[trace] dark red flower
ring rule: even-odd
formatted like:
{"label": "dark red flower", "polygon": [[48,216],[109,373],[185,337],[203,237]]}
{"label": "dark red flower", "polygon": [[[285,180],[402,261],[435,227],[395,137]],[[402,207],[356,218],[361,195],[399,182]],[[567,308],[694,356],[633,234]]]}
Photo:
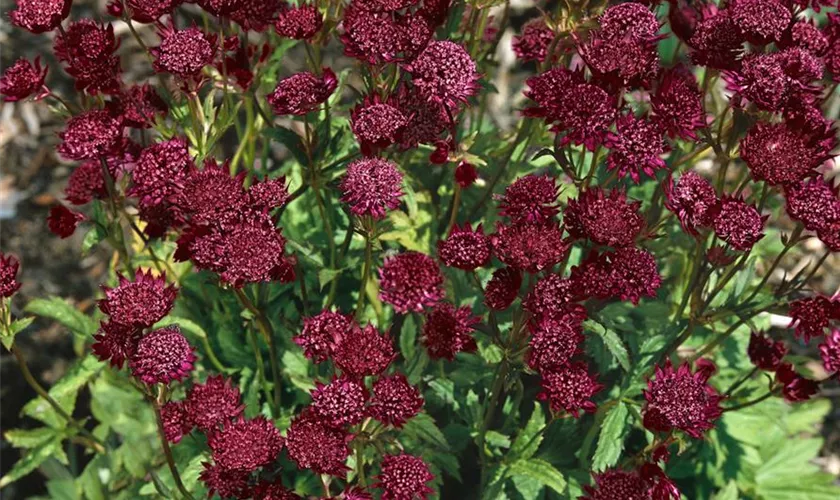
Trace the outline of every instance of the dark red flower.
{"label": "dark red flower", "polygon": [[811,338],[823,336],[833,321],[840,320],[840,301],[819,295],[791,301],[788,313],[791,318],[791,323],[788,327],[794,327],[794,335],[807,343]]}
{"label": "dark red flower", "polygon": [[268,26],[276,21],[276,16],[284,4],[277,0],[244,0],[238,8],[229,14],[229,18],[247,30],[259,32],[264,32]]}
{"label": "dark red flower", "polygon": [[207,12],[218,17],[228,17],[233,12],[239,9],[243,4],[251,0],[197,0],[196,3]]}
{"label": "dark red flower", "polygon": [[579,500],[615,500],[619,499],[630,500],[653,500],[650,494],[648,485],[636,471],[630,472],[617,469],[609,469],[600,473],[593,473],[594,485],[592,486],[587,485],[583,486],[585,495],[579,498]]}
{"label": "dark red flower", "polygon": [[644,220],[639,213],[640,201],[628,202],[626,195],[623,190],[615,189],[608,193],[599,188],[593,188],[580,193],[577,200],[569,200],[564,213],[564,220],[568,233],[575,238],[586,238],[597,244],[618,247],[632,245],[641,232],[644,226]]}
{"label": "dark red flower", "polygon": [[370,156],[376,152],[400,141],[402,131],[408,122],[407,117],[396,106],[396,102],[384,101],[377,95],[367,97],[351,111],[351,128],[361,146],[363,154]]}
{"label": "dark red flower", "polygon": [[273,422],[261,415],[252,419],[245,419],[241,417],[225,425],[208,436],[208,445],[212,451],[214,462],[226,470],[252,471],[273,462],[280,452],[283,446],[283,439]]}
{"label": "dark red flower", "polygon": [[697,136],[694,131],[706,126],[706,117],[702,101],[703,97],[698,87],[694,76],[686,67],[678,66],[664,72],[661,80],[656,90],[651,96],[651,106],[656,122],[665,129],[669,136],[673,138],[678,136],[687,140],[696,140]]}
{"label": "dark red flower", "polygon": [[803,100],[811,100],[820,90],[810,83],[820,78],[823,72],[823,65],[816,56],[800,48],[791,48],[781,52],[752,54],[744,58],[739,72],[726,72],[727,88],[735,92],[734,104],[741,107],[740,98],[748,100],[761,109],[774,112],[779,112]]}
{"label": "dark red flower", "polygon": [[366,10],[356,2],[351,2],[345,9],[342,22],[343,32],[340,38],[344,46],[345,55],[361,60],[373,65],[413,59],[426,45],[433,35],[434,26],[428,17],[421,15],[394,15],[390,13]]}
{"label": "dark red flower", "polygon": [[281,115],[291,114],[301,116],[314,111],[330,97],[337,87],[338,81],[336,76],[330,68],[322,68],[322,73],[319,77],[309,72],[297,73],[280,81],[273,92],[267,96],[267,100],[272,106],[276,114]]}
{"label": "dark red flower", "polygon": [[448,302],[441,302],[425,314],[425,323],[423,327],[423,343],[428,350],[429,356],[433,359],[442,359],[453,360],[458,352],[474,352],[477,348],[475,340],[471,334],[474,329],[474,325],[480,322],[480,318],[473,316],[470,306],[457,308]]}
{"label": "dark red flower", "polygon": [[[416,89],[402,84],[397,95],[396,106],[408,120],[402,131],[400,138],[400,150],[406,150],[415,148],[420,144],[426,144],[433,145],[440,140],[441,133],[450,128],[451,120],[444,106],[440,102],[431,101],[420,95]],[[453,113],[458,110],[449,110]]]}
{"label": "dark red flower", "polygon": [[472,271],[489,263],[491,256],[491,245],[490,240],[484,233],[481,224],[474,231],[468,222],[462,227],[455,224],[447,240],[441,240],[437,242],[438,257],[444,265],[468,271]]}
{"label": "dark red flower", "polygon": [[333,355],[334,364],[346,375],[357,378],[361,378],[371,375],[378,375],[384,371],[397,355],[394,350],[392,340],[389,335],[381,335],[374,325],[369,324],[363,328],[354,325],[351,331],[346,334],[336,345]]}
{"label": "dark red flower", "polygon": [[285,5],[280,10],[274,23],[275,29],[280,36],[300,40],[306,40],[311,38],[319,32],[323,24],[323,17],[315,5],[302,4],[296,7],[289,5]]}
{"label": "dark red flower", "polygon": [[[157,21],[165,15],[170,14],[177,5],[181,3],[181,0],[112,0],[106,7],[107,12],[115,17],[121,18],[127,13],[130,19],[136,22],[146,24],[153,23]],[[127,12],[123,8],[127,6]]]}
{"label": "dark red flower", "polygon": [[46,96],[49,92],[44,83],[48,69],[47,67],[41,68],[40,61],[40,57],[36,57],[33,63],[24,58],[18,59],[13,65],[6,68],[0,80],[0,92],[4,97],[4,102],[12,102],[25,99],[30,96],[34,96],[34,100],[39,100]]}
{"label": "dark red flower", "polygon": [[188,416],[183,401],[170,401],[163,405],[160,409],[162,423],[167,441],[174,443],[180,442],[183,437],[191,432],[193,425]]}
{"label": "dark red flower", "polygon": [[19,262],[14,256],[5,254],[0,251],[0,297],[4,298],[8,298],[14,295],[21,286],[21,283],[16,280],[19,267]]}
{"label": "dark red flower", "polygon": [[676,429],[684,432],[696,439],[702,438],[704,432],[714,427],[714,421],[723,413],[719,402],[723,399],[712,386],[708,385],[709,371],[698,369],[694,373],[686,362],[675,370],[669,360],[664,367],[657,366],[653,377],[648,380],[648,387],[644,392],[646,403],[644,410],[644,426],[648,429],[654,431],[669,432]]}
{"label": "dark red flower", "polygon": [[381,158],[364,158],[353,162],[347,167],[346,173],[341,183],[343,194],[341,201],[350,205],[351,212],[358,216],[369,216],[375,219],[383,219],[389,211],[397,209],[400,204],[400,199],[403,195],[402,188],[403,176],[396,164]]}
{"label": "dark red flower", "polygon": [[403,453],[399,455],[386,455],[383,459],[381,465],[381,471],[374,486],[383,490],[381,500],[425,499],[430,495],[435,491],[426,484],[434,479],[434,475],[430,472],[426,463],[420,458]]}
{"label": "dark red flower", "polygon": [[462,160],[456,168],[454,176],[456,181],[461,188],[466,188],[472,185],[478,178],[478,174],[475,166]]}
{"label": "dark red flower", "polygon": [[827,372],[833,374],[840,372],[840,330],[835,329],[828,335],[826,335],[824,342],[818,346],[819,348],[824,367]]}
{"label": "dark red flower", "polygon": [[787,211],[791,218],[802,222],[806,229],[817,231],[840,222],[840,200],[837,189],[822,178],[818,178],[786,186],[785,193]]}
{"label": "dark red flower", "polygon": [[192,348],[177,326],[169,326],[154,331],[141,338],[130,364],[133,375],[148,385],[160,383],[167,384],[172,381],[184,380],[193,369],[196,358]]}
{"label": "dark red flower", "polygon": [[714,219],[713,226],[715,234],[722,240],[728,243],[730,247],[742,251],[750,251],[754,244],[764,236],[764,224],[769,216],[762,216],[754,206],[748,204],[741,199],[725,196],[720,199],[714,210]]}
{"label": "dark red flower", "polygon": [[351,452],[348,443],[353,437],[345,431],[329,427],[320,422],[310,413],[304,412],[294,419],[287,433],[285,445],[290,459],[294,461],[300,468],[309,469],[319,474],[324,474],[344,478],[348,469],[345,463]]}
{"label": "dark red flower", "polygon": [[590,413],[596,411],[596,405],[589,399],[603,388],[602,384],[598,383],[596,377],[589,373],[586,363],[579,361],[577,362],[569,363],[555,370],[548,370],[541,373],[541,383],[542,391],[536,396],[539,401],[548,401],[551,411],[556,414],[570,413],[577,419],[581,410]]}
{"label": "dark red flower", "polygon": [[174,284],[167,286],[164,273],[159,277],[154,277],[150,271],[146,272],[141,269],[137,269],[134,280],[130,281],[122,275],[118,275],[119,283],[115,288],[102,287],[105,297],[99,301],[99,309],[109,317],[111,322],[138,328],[150,327],[165,317],[173,307],[178,292]]}
{"label": "dark red flower", "polygon": [[664,187],[665,191],[665,206],[678,217],[681,225],[689,234],[697,235],[697,229],[701,227],[710,227],[714,221],[714,210],[719,201],[716,193],[713,187],[709,182],[694,171],[688,171],[681,175],[676,185],[670,175]]}
{"label": "dark red flower", "polygon": [[740,58],[743,52],[744,39],[742,34],[735,24],[729,9],[721,10],[707,4],[701,19],[697,24],[693,33],[687,43],[692,50],[690,55],[692,60],[695,64],[709,67],[715,69],[737,69],[740,65]]}
{"label": "dark red flower", "polygon": [[402,373],[388,376],[382,376],[375,381],[372,387],[373,395],[371,399],[369,410],[371,416],[385,424],[400,428],[405,422],[418,414],[422,408],[424,401],[418,389],[410,384]]}
{"label": "dark red flower", "polygon": [[233,385],[231,380],[219,375],[208,377],[204,384],[195,384],[190,390],[185,403],[185,408],[191,421],[200,429],[208,434],[222,426],[226,426],[241,414],[244,409],[241,398],[239,389]]}
{"label": "dark red flower", "polygon": [[564,110],[567,94],[579,84],[584,83],[583,75],[580,70],[573,72],[564,67],[560,66],[549,69],[545,72],[527,79],[526,83],[529,88],[522,93],[528,98],[535,102],[538,106],[525,109],[524,115],[543,118],[548,122],[555,120]]}
{"label": "dark red flower", "polygon": [[119,116],[125,126],[137,128],[150,128],[158,118],[164,117],[168,112],[168,106],[157,93],[154,88],[148,84],[132,86],[115,101],[114,107],[115,115]]}
{"label": "dark red flower", "polygon": [[249,483],[250,475],[250,471],[231,470],[224,468],[217,464],[211,464],[204,461],[202,464],[204,468],[198,478],[204,483],[207,488],[209,497],[216,494],[223,498],[238,498],[236,499],[249,498],[251,495],[251,487]]}
{"label": "dark red flower", "polygon": [[189,153],[187,140],[178,136],[171,139],[150,145],[142,151],[132,172],[132,185],[129,189],[128,194],[139,198],[141,205],[152,206],[162,204],[166,205],[171,198],[181,190],[189,173],[194,166],[193,160]]}
{"label": "dark red flower", "polygon": [[362,9],[373,12],[394,12],[419,3],[420,0],[355,0],[355,3]]}
{"label": "dark red flower", "polygon": [[419,93],[429,99],[437,101],[452,108],[462,102],[466,102],[467,98],[478,93],[480,87],[477,82],[479,78],[475,63],[463,46],[451,41],[431,41],[426,47],[406,68],[412,74],[412,81]]}
{"label": "dark red flower", "polygon": [[443,283],[444,278],[437,263],[430,256],[414,251],[409,251],[386,258],[383,267],[379,269],[380,285],[380,300],[392,305],[395,311],[403,314],[410,311],[419,312],[424,308],[433,306],[444,297]]}
{"label": "dark red flower", "polygon": [[[265,480],[261,480],[253,489],[253,496],[254,500],[303,500],[303,498],[287,488],[277,478],[276,482],[269,482]],[[344,500],[348,500],[346,496]]]}
{"label": "dark red flower", "polygon": [[790,27],[784,34],[778,45],[783,49],[793,47],[797,47],[805,50],[817,56],[821,56],[825,53],[829,46],[829,42],[827,38],[812,21],[806,20],[799,20],[790,26]]}
{"label": "dark red flower", "polygon": [[205,34],[196,26],[180,30],[172,28],[167,28],[160,31],[161,42],[159,46],[149,50],[155,58],[154,65],[155,70],[159,72],[168,72],[182,78],[196,77],[204,67],[212,63],[217,53],[217,36]]}
{"label": "dark red flower", "polygon": [[541,62],[545,60],[548,55],[548,49],[552,42],[555,36],[554,31],[546,24],[544,19],[540,17],[528,21],[522,28],[521,34],[513,37],[512,44],[512,49],[519,59],[526,61],[532,60]]}
{"label": "dark red flower", "polygon": [[792,19],[791,11],[780,0],[737,0],[729,6],[734,26],[743,34],[750,43],[758,45],[763,45],[780,40],[783,33],[790,23]]}
{"label": "dark red flower", "polygon": [[[675,482],[665,474],[665,472],[655,463],[648,462],[643,464],[639,469],[639,473],[644,481],[648,484],[650,493],[651,500],[680,500],[682,496]],[[654,452],[654,458],[657,452]]]}
{"label": "dark red flower", "polygon": [[66,159],[75,160],[98,159],[113,152],[121,145],[122,131],[122,124],[105,110],[91,110],[71,118],[67,121],[64,131],[58,134],[62,141],[57,148],[58,153]]}
{"label": "dark red flower", "polygon": [[531,174],[519,178],[505,189],[504,195],[498,197],[499,201],[499,215],[509,217],[514,223],[527,222],[545,222],[555,217],[559,210],[558,205],[559,188],[556,183],[556,178],[548,175],[539,175]]}
{"label": "dark red flower", "polygon": [[586,83],[571,86],[563,96],[563,105],[549,111],[548,120],[555,123],[551,130],[563,134],[560,145],[564,146],[569,144],[584,145],[588,150],[593,151],[604,142],[609,132],[609,128],[617,118],[617,111],[614,106],[615,99],[599,87]]}
{"label": "dark red flower", "polygon": [[817,231],[818,238],[831,252],[840,252],[840,222],[835,222],[829,224]]}
{"label": "dark red flower", "polygon": [[799,402],[808,400],[819,391],[819,382],[805,378],[797,373],[791,363],[784,363],[777,369],[775,380],[777,383],[782,384],[782,394],[785,400],[789,402]]}
{"label": "dark red flower", "polygon": [[219,165],[215,159],[207,159],[202,169],[191,168],[178,193],[172,196],[170,200],[182,216],[188,218],[193,225],[212,225],[216,223],[225,224],[238,217],[244,210],[249,201],[243,187],[244,173],[235,177],[231,177],[229,164]]}
{"label": "dark red flower", "polygon": [[492,277],[487,284],[484,293],[484,302],[490,309],[499,310],[504,310],[508,308],[517,297],[522,283],[522,275],[520,270],[510,267],[505,267],[494,271]]}
{"label": "dark red flower", "polygon": [[97,358],[102,361],[109,361],[110,365],[116,367],[121,368],[126,361],[131,360],[135,353],[142,334],[141,330],[136,327],[128,325],[123,325],[113,322],[105,322],[103,321],[98,332],[94,337],[95,341],[91,347],[92,351]]}
{"label": "dark red flower", "polygon": [[323,311],[313,317],[307,317],[303,319],[304,326],[300,334],[293,338],[294,342],[302,348],[306,357],[311,359],[316,363],[320,363],[331,357],[336,347],[352,329],[354,322],[352,315],[347,315],[327,310]]}
{"label": "dark red flower", "polygon": [[71,4],[71,0],[17,0],[17,9],[12,11],[8,14],[12,24],[25,29],[35,34],[51,31],[57,28],[68,15],[70,10]]}
{"label": "dark red flower", "polygon": [[120,90],[119,72],[121,71],[119,57],[114,54],[119,45],[114,33],[113,25],[102,26],[89,19],[83,19],[72,23],[68,28],[57,35],[54,48],[57,58],[67,64],[65,71],[76,79],[75,86],[77,90],[84,90],[93,94],[101,92],[107,94],[117,94]]}
{"label": "dark red flower", "polygon": [[558,319],[546,318],[539,321],[533,321],[528,325],[531,336],[526,362],[532,369],[540,372],[558,370],[568,363],[576,355],[582,352],[581,345],[584,340],[581,323],[573,319]]}
{"label": "dark red flower", "polygon": [[325,425],[336,428],[341,428],[361,422],[365,415],[365,406],[367,398],[366,387],[357,381],[346,377],[334,378],[327,386],[317,381],[316,388],[311,392],[312,402],[309,408],[313,417]]}
{"label": "dark red flower", "polygon": [[579,45],[578,51],[593,74],[595,81],[608,85],[612,89],[647,87],[657,78],[660,71],[660,62],[656,44],[657,38],[640,38],[632,36],[609,37],[602,33],[593,32],[588,43]]}
{"label": "dark red flower", "polygon": [[740,154],[747,164],[754,179],[766,181],[774,185],[794,183],[816,174],[814,169],[823,163],[829,156],[829,151],[824,150],[819,143],[815,144],[805,131],[795,129],[784,123],[772,124],[760,121],[752,128],[741,142]]}
{"label": "dark red flower", "polygon": [[775,341],[771,338],[760,333],[752,332],[747,351],[750,360],[753,365],[762,370],[774,372],[781,365],[783,357],[787,354],[788,350],[783,341]]}
{"label": "dark red flower", "polygon": [[582,298],[575,282],[568,278],[564,278],[557,274],[552,273],[540,278],[526,298],[523,304],[524,309],[531,313],[538,321],[542,319],[562,319],[580,323],[586,319],[587,315],[585,308],[575,302]]}
{"label": "dark red flower", "polygon": [[661,277],[658,272],[654,256],[643,249],[631,247],[623,247],[613,252],[607,252],[603,254],[591,253],[580,265],[573,268],[571,278],[580,292],[585,296],[607,299],[615,297],[637,304],[642,296],[655,296],[657,290],[661,284]]}
{"label": "dark red flower", "polygon": [[662,156],[666,150],[666,146],[662,136],[662,131],[658,123],[645,118],[637,118],[630,113],[619,118],[616,123],[616,132],[608,134],[604,145],[611,150],[607,158],[607,168],[611,170],[617,169],[620,177],[624,177],[629,174],[635,183],[640,183],[640,172],[650,177],[655,177],[655,170],[667,168]]}
{"label": "dark red flower", "polygon": [[599,18],[600,31],[607,37],[621,37],[630,36],[638,38],[650,38],[655,36],[659,30],[659,22],[653,12],[643,3],[635,2],[628,2],[608,7]]}
{"label": "dark red flower", "polygon": [[491,236],[491,241],[497,257],[506,265],[531,273],[536,273],[548,268],[562,261],[570,245],[563,239],[563,229],[556,223],[548,221],[543,223],[529,223],[505,225],[498,222],[496,233]]}
{"label": "dark red flower", "polygon": [[291,195],[288,190],[287,182],[285,175],[271,179],[267,178],[261,181],[254,182],[248,190],[248,196],[252,207],[259,211],[267,210],[268,211],[284,206],[289,202]]}
{"label": "dark red flower", "polygon": [[63,205],[58,204],[51,207],[47,220],[48,227],[51,232],[63,239],[72,235],[81,221],[85,220],[85,216],[80,213],[72,211]]}

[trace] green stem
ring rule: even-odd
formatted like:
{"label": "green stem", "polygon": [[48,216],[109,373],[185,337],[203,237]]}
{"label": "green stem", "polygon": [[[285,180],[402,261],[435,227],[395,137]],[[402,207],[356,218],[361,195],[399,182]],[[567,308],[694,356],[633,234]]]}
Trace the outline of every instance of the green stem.
{"label": "green stem", "polygon": [[752,378],[760,369],[756,366],[749,372],[742,377],[734,383],[724,392],[724,396],[729,396],[735,392],[738,388]]}
{"label": "green stem", "polygon": [[767,392],[767,393],[762,396],[750,401],[727,408],[723,408],[723,412],[735,411],[749,407],[760,403],[768,399],[778,393],[781,389],[781,387],[777,387]]}
{"label": "green stem", "polygon": [[364,306],[367,284],[372,264],[372,244],[373,232],[372,230],[365,233],[365,248],[364,261],[358,298],[356,308],[356,317],[358,318],[361,314]]}
{"label": "green stem", "polygon": [[777,256],[765,274],[760,282],[743,302],[744,303],[748,303],[759,293],[762,288],[768,281],[786,253],[798,243],[803,227],[801,224],[797,224],[796,228],[785,245],[783,249]]}
{"label": "green stem", "polygon": [[156,415],[157,428],[159,437],[167,463],[174,481],[177,488],[184,498],[188,500],[194,500],[192,496],[183,483],[175,462],[174,458],[165,433],[161,412],[161,402],[160,400],[164,393],[162,388],[158,399],[150,398]]}
{"label": "green stem", "polygon": [[451,202],[450,215],[448,223],[444,232],[442,236],[446,237],[445,236],[450,234],[457,221],[457,217],[461,196],[461,189],[460,185],[456,184],[454,188],[454,191]]}
{"label": "green stem", "polygon": [[[254,315],[259,331],[268,345],[274,394],[273,401],[274,410],[279,409],[280,397],[280,374],[279,365],[274,338],[275,336],[271,323],[262,311],[256,307],[244,291],[238,287],[233,289],[242,306]],[[259,353],[258,347],[255,352]]]}

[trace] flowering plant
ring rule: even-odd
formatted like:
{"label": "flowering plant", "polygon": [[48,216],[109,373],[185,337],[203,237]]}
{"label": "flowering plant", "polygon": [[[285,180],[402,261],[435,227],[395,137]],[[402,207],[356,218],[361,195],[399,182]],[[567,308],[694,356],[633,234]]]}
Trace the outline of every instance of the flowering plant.
{"label": "flowering plant", "polygon": [[[815,291],[810,284],[832,253],[840,250],[840,199],[830,173],[837,135],[830,113],[840,71],[840,20],[834,0],[731,0],[719,2],[542,2],[512,39],[505,36],[518,11],[500,0],[339,0],[287,3],[276,0],[113,0],[105,13],[77,18],[69,0],[19,0],[9,16],[13,25],[51,40],[62,69],[22,58],[4,71],[0,87],[6,101],[45,100],[66,120],[56,153],[74,165],[62,202],[51,209],[46,225],[61,239],[85,229],[80,251],[111,254],[97,309],[84,311],[56,297],[19,301],[18,259],[5,253],[0,260],[0,334],[37,396],[22,412],[42,425],[3,434],[24,455],[0,481],[4,488],[43,465],[53,465],[46,488],[80,497],[417,499],[426,497],[635,499],[724,498],[837,498],[840,490],[811,462],[822,442],[813,436],[829,405],[817,395],[840,371],[840,299]],[[81,359],[48,390],[33,377],[16,340],[36,319],[63,324],[76,338]],[[502,82],[512,87],[512,128],[493,114]],[[48,69],[73,79],[76,97],[62,96],[48,84]],[[128,81],[121,64],[130,52],[143,58],[142,81]],[[794,276],[775,273],[794,252],[807,258]],[[507,78],[509,46],[527,79]],[[800,355],[811,342],[820,364]],[[772,315],[791,318],[771,329]]]}

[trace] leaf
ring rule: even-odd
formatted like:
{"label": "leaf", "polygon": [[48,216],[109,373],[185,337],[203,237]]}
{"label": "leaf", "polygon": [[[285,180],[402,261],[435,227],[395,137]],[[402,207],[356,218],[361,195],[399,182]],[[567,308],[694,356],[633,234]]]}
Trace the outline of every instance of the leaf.
{"label": "leaf", "polygon": [[534,408],[528,421],[525,426],[518,434],[510,450],[509,455],[514,459],[527,459],[532,457],[537,451],[543,439],[543,434],[542,432],[546,425],[544,413],[540,404],[535,404]]}
{"label": "leaf", "polygon": [[714,496],[711,500],[739,500],[738,493],[739,493],[738,489],[737,484],[734,480],[730,480],[725,487],[721,488]]}
{"label": "leaf", "polygon": [[14,342],[16,335],[26,328],[34,321],[34,317],[23,317],[12,322],[8,329],[3,331],[0,340],[6,349],[11,349],[11,347]]}
{"label": "leaf", "polygon": [[5,432],[4,437],[13,447],[20,448],[33,448],[41,445],[58,435],[55,429],[48,427],[41,427],[34,429],[12,429]]}
{"label": "leaf", "polygon": [[105,227],[95,223],[94,225],[85,235],[82,243],[81,252],[82,255],[87,255],[90,251],[93,248],[107,238],[108,233]]}
{"label": "leaf", "polygon": [[532,478],[549,487],[558,493],[562,494],[566,486],[566,481],[561,472],[548,462],[544,460],[536,458],[518,460],[512,464],[509,469],[509,474],[513,476],[519,475]]}
{"label": "leaf", "polygon": [[323,290],[324,287],[338,277],[342,273],[343,269],[334,269],[324,268],[318,271],[319,291]]}
{"label": "leaf", "polygon": [[287,350],[283,353],[282,358],[283,371],[290,379],[292,384],[304,391],[308,392],[316,387],[309,374],[309,368],[310,364],[300,351]]}
{"label": "leaf", "polygon": [[424,413],[420,413],[406,423],[403,428],[403,432],[412,437],[429,444],[443,451],[449,451],[449,445],[444,435],[438,427],[432,417]]}
{"label": "leaf", "polygon": [[309,161],[303,142],[298,134],[291,130],[283,127],[273,127],[263,131],[267,136],[285,146],[295,158],[298,163],[302,165],[308,165]]}
{"label": "leaf", "polygon": [[[91,356],[87,356],[76,363],[71,368],[53,387],[49,389],[48,393],[68,415],[72,415],[75,405],[77,395],[79,390],[105,365]],[[36,397],[28,402],[22,409],[23,414],[39,420],[51,427],[64,429],[67,425],[67,421],[55,411],[53,407],[45,400],[40,397]]]}
{"label": "leaf", "polygon": [[14,465],[8,473],[0,479],[0,489],[20,479],[36,469],[39,465],[52,456],[63,453],[61,440],[61,436],[57,436],[52,439],[30,450],[19,460]]}
{"label": "leaf", "polygon": [[593,471],[602,471],[614,465],[620,456],[623,449],[628,410],[626,404],[620,401],[614,407],[609,410],[604,420],[602,425],[596,450],[593,458],[592,467]]}
{"label": "leaf", "polygon": [[621,339],[615,331],[593,321],[587,321],[587,327],[598,335],[612,355],[625,371],[630,371],[630,360],[628,351]]}
{"label": "leaf", "polygon": [[39,316],[49,318],[68,328],[73,333],[85,339],[89,339],[98,329],[98,323],[61,298],[56,297],[52,297],[48,299],[33,299],[25,306],[25,311]]}

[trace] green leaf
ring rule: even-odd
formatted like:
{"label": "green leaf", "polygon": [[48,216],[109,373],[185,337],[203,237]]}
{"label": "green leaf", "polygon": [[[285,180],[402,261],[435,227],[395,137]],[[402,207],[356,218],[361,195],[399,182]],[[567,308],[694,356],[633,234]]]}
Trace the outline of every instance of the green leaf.
{"label": "green leaf", "polygon": [[624,402],[619,402],[614,407],[609,410],[604,420],[602,425],[596,450],[593,458],[592,467],[593,471],[602,471],[614,465],[620,456],[623,449],[628,411],[627,407]]}
{"label": "green leaf", "polygon": [[310,362],[305,358],[301,352],[292,350],[288,350],[283,353],[282,358],[283,371],[289,378],[293,385],[306,392],[310,391],[316,387],[309,374]]}
{"label": "green leaf", "polygon": [[514,459],[527,459],[532,457],[537,451],[543,439],[543,434],[542,432],[545,427],[545,417],[542,408],[540,404],[535,404],[534,408],[528,421],[525,426],[518,434],[510,450],[509,455]]}
{"label": "green leaf", "polygon": [[612,355],[625,371],[630,371],[630,358],[627,349],[618,335],[615,331],[593,321],[586,321],[587,327],[598,335]]}
{"label": "green leaf", "polygon": [[413,315],[407,315],[404,320],[399,339],[399,344],[400,350],[405,360],[413,360],[416,350],[417,325]]}
{"label": "green leaf", "polygon": [[11,349],[11,347],[14,342],[16,335],[26,328],[34,321],[34,317],[23,317],[12,322],[8,329],[3,331],[0,340],[6,349]]}
{"label": "green leaf", "polygon": [[424,413],[420,413],[405,424],[402,431],[408,436],[429,444],[443,451],[449,450],[449,445],[444,435],[438,427],[432,417]]}
{"label": "green leaf", "polygon": [[48,427],[41,427],[33,429],[12,429],[5,432],[4,437],[13,447],[20,448],[33,448],[41,445],[59,435],[55,429]]}
{"label": "green leaf", "polygon": [[548,462],[544,460],[536,458],[518,460],[512,464],[509,469],[509,474],[513,476],[523,476],[532,478],[549,487],[558,493],[562,494],[566,486],[566,481],[561,472]]}
{"label": "green leaf", "polygon": [[91,249],[107,238],[108,233],[106,228],[98,224],[95,224],[85,235],[82,243],[81,252],[82,255],[87,255]]}
{"label": "green leaf", "polygon": [[46,460],[52,456],[63,454],[61,436],[57,436],[52,439],[36,447],[31,449],[19,460],[14,465],[8,473],[0,479],[0,489],[20,479],[33,471]]}
{"label": "green leaf", "polygon": [[[79,391],[104,365],[92,356],[88,356],[75,363],[71,369],[47,392],[68,415],[72,415],[75,407],[76,398]],[[51,427],[64,429],[67,425],[67,421],[57,413],[53,407],[45,400],[40,397],[36,397],[27,403],[22,410],[23,414],[39,420]]]}
{"label": "green leaf", "polygon": [[98,329],[98,322],[89,317],[61,298],[56,297],[52,297],[48,299],[34,299],[26,305],[25,311],[43,317],[50,318],[68,328],[73,333],[85,339],[89,339]]}
{"label": "green leaf", "polygon": [[711,500],[739,500],[738,492],[739,493],[737,484],[734,480],[730,480],[725,487],[721,488],[714,496]]}
{"label": "green leaf", "polygon": [[302,139],[297,133],[287,128],[281,127],[274,127],[265,130],[264,133],[269,137],[285,146],[295,158],[298,163],[302,165],[307,165],[309,161]]}
{"label": "green leaf", "polygon": [[322,290],[328,284],[334,280],[342,273],[343,269],[334,269],[324,268],[318,271],[319,291]]}

